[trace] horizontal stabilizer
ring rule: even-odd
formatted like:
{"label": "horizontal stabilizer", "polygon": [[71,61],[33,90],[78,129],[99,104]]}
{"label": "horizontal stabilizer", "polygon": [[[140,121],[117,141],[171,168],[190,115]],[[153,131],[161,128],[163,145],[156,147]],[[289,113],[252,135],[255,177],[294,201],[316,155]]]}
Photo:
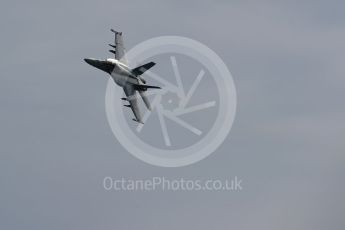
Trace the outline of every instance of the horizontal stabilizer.
{"label": "horizontal stabilizer", "polygon": [[146,90],[151,88],[152,89],[160,89],[162,88],[158,86],[144,85],[133,85],[136,90],[142,91],[146,91]]}
{"label": "horizontal stabilizer", "polygon": [[111,33],[112,31],[113,33],[122,35],[122,32],[115,31],[114,29],[111,29]]}
{"label": "horizontal stabilizer", "polygon": [[156,63],[152,62],[148,62],[150,63],[147,63],[138,67],[134,68],[132,71],[133,74],[137,76],[142,74],[149,69],[153,67]]}

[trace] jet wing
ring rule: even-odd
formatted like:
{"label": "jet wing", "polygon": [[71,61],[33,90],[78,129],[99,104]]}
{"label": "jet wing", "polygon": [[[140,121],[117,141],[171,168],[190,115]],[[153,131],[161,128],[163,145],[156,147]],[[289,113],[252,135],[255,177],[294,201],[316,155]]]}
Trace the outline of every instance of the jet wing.
{"label": "jet wing", "polygon": [[126,84],[125,88],[124,86],[123,88],[127,98],[126,99],[130,104],[130,106],[129,106],[132,110],[135,117],[135,121],[140,122],[138,123],[143,123],[141,117],[139,108],[138,104],[138,100],[136,95],[136,91],[135,90],[134,85],[130,84]]}
{"label": "jet wing", "polygon": [[122,32],[114,31],[116,30],[111,29],[111,31],[115,33],[115,59],[116,59],[127,65],[128,63],[125,54],[126,53],[124,45],[123,40]]}
{"label": "jet wing", "polygon": [[132,68],[132,73],[137,76],[140,75],[141,75],[146,71],[154,66],[157,63],[152,62],[148,62],[150,63],[147,63],[143,65],[137,67],[133,69]]}

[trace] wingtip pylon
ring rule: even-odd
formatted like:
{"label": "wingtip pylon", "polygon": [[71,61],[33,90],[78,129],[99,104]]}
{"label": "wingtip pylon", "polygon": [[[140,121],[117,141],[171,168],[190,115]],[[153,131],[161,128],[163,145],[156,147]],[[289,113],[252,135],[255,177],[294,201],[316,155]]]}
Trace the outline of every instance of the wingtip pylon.
{"label": "wingtip pylon", "polygon": [[134,118],[132,120],[138,123],[143,124],[145,123],[140,120],[138,120]]}

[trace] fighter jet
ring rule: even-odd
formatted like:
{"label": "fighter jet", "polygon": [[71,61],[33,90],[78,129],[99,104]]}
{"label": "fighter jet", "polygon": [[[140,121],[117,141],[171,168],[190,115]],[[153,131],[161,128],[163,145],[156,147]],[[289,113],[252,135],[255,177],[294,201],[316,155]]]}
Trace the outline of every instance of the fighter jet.
{"label": "fighter jet", "polygon": [[123,105],[131,108],[133,112],[135,117],[134,121],[138,122],[143,124],[141,116],[139,109],[137,98],[137,92],[138,92],[147,108],[147,109],[151,110],[151,106],[146,94],[145,93],[146,90],[151,88],[154,89],[160,89],[160,87],[156,86],[147,85],[146,82],[141,75],[147,70],[153,67],[155,64],[154,62],[150,62],[132,69],[128,67],[128,62],[125,55],[125,50],[122,33],[111,29],[111,30],[115,35],[115,44],[110,44],[108,45],[114,49],[108,50],[115,55],[115,58],[108,58],[104,60],[100,60],[88,58],[83,59],[90,65],[108,73],[112,78],[116,84],[123,88],[126,98],[120,98],[123,100],[129,102],[129,105]]}

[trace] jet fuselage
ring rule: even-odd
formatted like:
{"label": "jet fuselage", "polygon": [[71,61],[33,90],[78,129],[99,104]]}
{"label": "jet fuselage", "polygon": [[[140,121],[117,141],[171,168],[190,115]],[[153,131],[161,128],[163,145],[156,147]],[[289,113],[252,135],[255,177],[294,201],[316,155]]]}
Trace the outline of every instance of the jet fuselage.
{"label": "jet fuselage", "polygon": [[109,58],[105,60],[88,59],[84,59],[87,63],[97,68],[110,74],[113,79],[118,86],[125,87],[127,83],[135,84],[139,84],[139,79],[132,73],[130,68],[126,65],[115,59]]}

